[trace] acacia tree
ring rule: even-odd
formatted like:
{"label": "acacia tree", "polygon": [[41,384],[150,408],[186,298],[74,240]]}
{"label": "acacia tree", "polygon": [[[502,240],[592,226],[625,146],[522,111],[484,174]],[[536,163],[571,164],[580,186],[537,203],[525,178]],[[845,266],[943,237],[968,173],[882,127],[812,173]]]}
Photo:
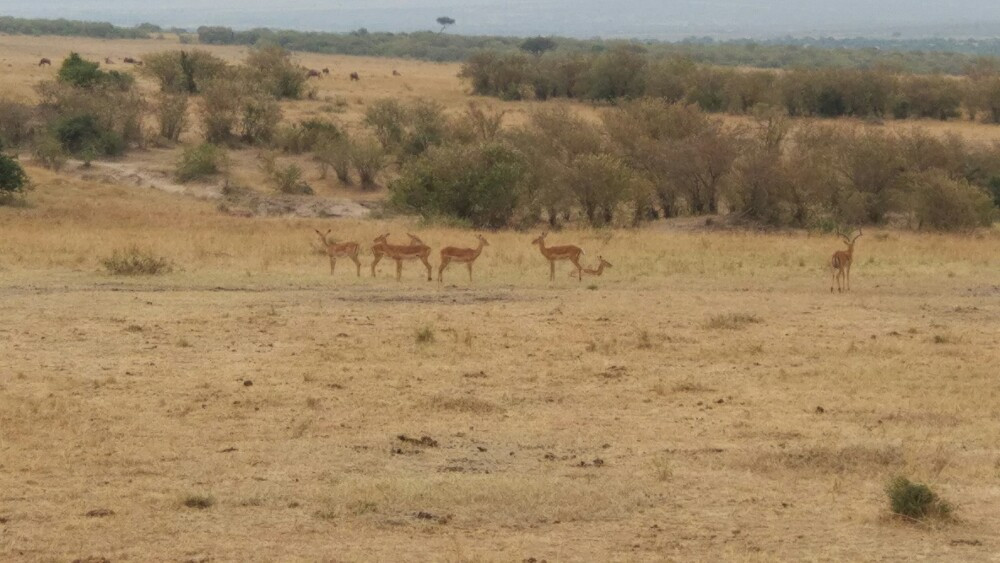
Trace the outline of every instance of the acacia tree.
{"label": "acacia tree", "polygon": [[440,32],[438,33],[442,33],[448,26],[455,24],[455,21],[452,17],[443,16],[436,19],[437,23],[442,26]]}
{"label": "acacia tree", "polygon": [[520,44],[520,49],[524,51],[529,52],[535,55],[540,55],[545,52],[555,49],[557,45],[553,39],[541,36],[529,38]]}

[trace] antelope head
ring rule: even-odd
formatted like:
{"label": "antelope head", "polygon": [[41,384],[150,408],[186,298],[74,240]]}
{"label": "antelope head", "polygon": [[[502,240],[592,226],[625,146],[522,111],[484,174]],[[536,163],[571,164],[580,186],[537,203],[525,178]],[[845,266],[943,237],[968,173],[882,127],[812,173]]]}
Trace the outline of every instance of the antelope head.
{"label": "antelope head", "polygon": [[534,245],[539,245],[543,244],[546,236],[547,236],[547,232],[544,232],[531,242]]}
{"label": "antelope head", "polygon": [[478,240],[482,243],[483,246],[488,246],[490,245],[488,241],[480,234],[477,234],[476,236]]}
{"label": "antelope head", "polygon": [[314,229],[317,234],[321,239],[322,243],[323,241],[324,246],[328,246],[330,243],[327,238],[328,236],[332,231],[332,229],[328,230],[325,234],[318,230]]}
{"label": "antelope head", "polygon": [[391,233],[387,233],[380,235],[373,240],[373,243],[377,244],[382,243],[387,243],[387,239],[390,234]]}
{"label": "antelope head", "polygon": [[608,268],[613,267],[611,263],[607,262],[602,256],[599,256],[599,262],[601,266],[608,267]]}

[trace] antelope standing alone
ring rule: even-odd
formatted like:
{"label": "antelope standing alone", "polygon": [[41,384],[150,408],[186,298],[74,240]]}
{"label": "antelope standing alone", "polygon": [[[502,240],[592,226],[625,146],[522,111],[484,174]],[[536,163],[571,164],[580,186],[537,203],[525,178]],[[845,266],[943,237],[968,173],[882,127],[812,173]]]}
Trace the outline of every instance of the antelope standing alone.
{"label": "antelope standing alone", "polygon": [[848,245],[847,250],[836,251],[833,255],[831,261],[831,266],[833,270],[833,278],[831,281],[831,294],[833,291],[834,280],[836,282],[838,292],[842,291],[841,280],[846,278],[846,289],[850,292],[850,271],[853,258],[853,253],[855,242],[862,234],[860,227],[857,234],[852,239],[838,230],[837,234],[842,237],[843,241]]}
{"label": "antelope standing alone", "polygon": [[442,248],[440,252],[441,259],[441,263],[439,267],[438,281],[443,283],[443,272],[452,261],[466,264],[469,275],[469,281],[472,282],[472,266],[474,262],[480,255],[484,247],[489,245],[488,241],[481,235],[477,234],[476,237],[479,242],[478,246],[473,249],[469,248],[449,247]]}
{"label": "antelope standing alone", "polygon": [[548,232],[544,232],[531,243],[537,244],[542,254],[550,263],[550,281],[555,280],[555,262],[558,260],[570,260],[576,268],[579,280],[582,281],[582,267],[579,262],[580,256],[584,254],[582,249],[573,245],[569,245],[550,247],[545,247],[545,239]]}
{"label": "antelope standing alone", "polygon": [[329,240],[328,236],[332,230],[328,230],[325,234],[318,230],[315,231],[321,240],[330,261],[330,272],[332,276],[335,271],[336,258],[341,257],[349,258],[357,265],[357,276],[360,276],[361,263],[358,258],[359,246],[357,242],[349,242],[339,243]]}
{"label": "antelope standing alone", "polygon": [[[411,245],[392,245],[387,242],[388,233],[375,239],[375,243],[378,247],[380,253],[393,259],[396,263],[397,280],[401,280],[402,264],[404,260],[418,259],[423,263],[427,270],[427,280],[432,282],[432,268],[428,259],[431,251],[430,247],[422,243],[419,238],[409,234],[411,241]],[[377,258],[382,258],[378,254]]]}

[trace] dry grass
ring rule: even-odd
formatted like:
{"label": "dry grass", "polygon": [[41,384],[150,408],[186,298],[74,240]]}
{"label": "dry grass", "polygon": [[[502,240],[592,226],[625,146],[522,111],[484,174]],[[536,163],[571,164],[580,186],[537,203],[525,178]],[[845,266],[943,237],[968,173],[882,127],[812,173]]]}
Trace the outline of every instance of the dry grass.
{"label": "dry grass", "polygon": [[[357,276],[347,267],[330,276],[327,262],[311,247],[319,226],[366,247],[376,234],[416,232],[434,249],[468,239],[462,231],[395,220],[251,219],[220,215],[214,203],[28,167],[37,186],[28,208],[0,208],[0,455],[0,560],[71,560],[90,556],[136,560],[543,560],[972,560],[998,553],[1000,424],[996,393],[996,343],[1000,338],[1000,233],[965,236],[872,231],[857,247],[851,293],[829,295],[826,261],[840,243],[827,235],[706,232],[672,223],[610,233],[568,230],[553,234],[553,244],[575,243],[616,263],[594,292],[562,273],[553,284],[529,233],[495,232],[470,284],[427,283],[419,265],[407,262],[401,284],[385,260],[377,276]],[[960,521],[941,529],[904,526],[888,517],[883,484],[896,473],[927,483],[959,508]],[[312,65],[361,71],[397,64],[416,92],[458,101],[448,65],[320,58]],[[170,258],[178,267],[167,276],[114,278],[101,269],[101,259],[130,244]],[[42,40],[3,37],[9,57],[59,56]],[[104,56],[109,48],[139,55],[152,44],[81,42],[85,54]],[[334,82],[352,106],[372,80]],[[764,322],[721,320],[722,329],[708,328],[716,316],[743,312]],[[185,500],[211,491],[209,509],[187,508]],[[434,343],[419,343],[415,330],[433,326]],[[98,508],[114,515],[88,519]],[[137,152],[130,160],[160,158]]]}

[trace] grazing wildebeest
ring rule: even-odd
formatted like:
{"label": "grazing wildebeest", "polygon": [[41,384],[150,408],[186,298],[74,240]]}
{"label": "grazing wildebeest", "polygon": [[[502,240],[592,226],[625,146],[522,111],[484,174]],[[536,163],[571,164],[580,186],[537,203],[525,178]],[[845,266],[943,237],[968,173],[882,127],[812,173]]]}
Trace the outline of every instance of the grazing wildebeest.
{"label": "grazing wildebeest", "polygon": [[107,64],[110,65],[114,64],[111,58],[110,57],[106,57],[104,61],[106,65]]}
{"label": "grazing wildebeest", "polygon": [[307,72],[307,78],[320,77],[321,77],[321,73],[318,71],[314,69],[309,69]]}
{"label": "grazing wildebeest", "polygon": [[394,69],[392,72],[392,75],[395,76],[401,76],[401,75],[398,71]]}
{"label": "grazing wildebeest", "polygon": [[350,80],[353,81],[360,81],[359,73],[355,72],[351,72],[350,75]]}
{"label": "grazing wildebeest", "polygon": [[325,75],[329,75],[330,73],[330,72],[329,68],[324,68],[323,67],[322,72]]}
{"label": "grazing wildebeest", "polygon": [[38,64],[39,68],[41,66],[51,66],[51,60],[47,58],[41,58],[41,59]]}
{"label": "grazing wildebeest", "polygon": [[139,65],[143,65],[142,61],[135,59],[131,57],[125,57],[123,60],[124,63]]}

